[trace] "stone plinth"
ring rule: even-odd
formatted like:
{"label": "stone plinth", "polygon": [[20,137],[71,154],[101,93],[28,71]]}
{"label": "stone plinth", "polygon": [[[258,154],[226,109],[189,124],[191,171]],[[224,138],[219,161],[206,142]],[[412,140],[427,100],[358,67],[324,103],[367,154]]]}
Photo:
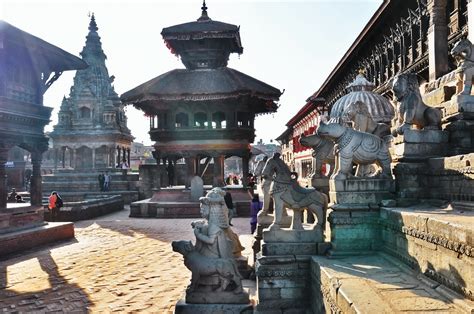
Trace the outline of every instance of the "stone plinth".
{"label": "stone plinth", "polygon": [[367,210],[363,211],[358,208],[356,210],[338,211],[332,211],[329,215],[328,220],[330,224],[331,232],[331,248],[329,252],[330,256],[345,256],[365,254],[372,252],[380,248],[382,244],[380,237],[379,220],[379,210],[369,211]]}
{"label": "stone plinth", "polygon": [[237,314],[253,314],[253,308],[251,304],[192,304],[188,303],[184,300],[180,300],[176,305],[174,313],[179,314],[205,314],[214,313]]}
{"label": "stone plinth", "polygon": [[311,179],[312,185],[316,190],[317,190],[326,194],[328,194],[329,190],[329,177],[314,177]]}
{"label": "stone plinth", "polygon": [[256,267],[258,298],[259,302],[255,309],[255,313],[286,313],[284,312],[304,313],[310,306],[310,255],[288,255],[286,256],[259,256],[256,263]]}
{"label": "stone plinth", "polygon": [[329,195],[332,210],[343,210],[368,209],[370,205],[377,205],[383,200],[393,198],[391,192],[395,192],[394,181],[390,179],[362,178],[350,178],[352,179],[340,180],[335,180],[331,179],[329,182],[330,190]]}
{"label": "stone plinth", "polygon": [[470,120],[474,119],[474,96],[470,95],[456,95],[452,97],[450,102],[444,104],[442,108],[443,117],[443,121],[454,120],[463,120],[465,119]]}
{"label": "stone plinth", "polygon": [[405,130],[404,134],[396,137],[393,142],[393,158],[403,161],[414,161],[425,160],[429,158],[444,156],[446,153],[449,136],[446,131],[438,130],[416,130],[411,129]]}
{"label": "stone plinth", "polygon": [[70,239],[74,237],[74,225],[69,222],[63,222],[61,223],[51,223],[39,225],[33,225],[28,228],[19,229],[16,231],[5,233],[0,233],[0,256],[5,256],[5,255],[37,247],[41,245],[58,241]]}
{"label": "stone plinth", "polygon": [[273,231],[263,230],[262,256],[289,255],[318,255],[318,244],[324,242],[322,231],[320,230],[279,230]]}
{"label": "stone plinth", "polygon": [[232,291],[220,291],[209,289],[214,286],[200,286],[199,291],[187,292],[186,291],[185,302],[189,304],[242,304],[249,305],[249,297],[248,293],[244,292],[240,293],[236,293]]}

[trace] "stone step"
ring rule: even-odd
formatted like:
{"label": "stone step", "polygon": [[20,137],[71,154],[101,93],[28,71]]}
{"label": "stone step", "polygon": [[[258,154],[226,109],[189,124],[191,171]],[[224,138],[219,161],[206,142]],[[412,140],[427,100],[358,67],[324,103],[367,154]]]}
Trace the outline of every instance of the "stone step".
{"label": "stone step", "polygon": [[385,254],[381,253],[367,256],[355,256],[339,259],[330,259],[320,256],[313,256],[311,262],[311,308],[314,313],[334,312],[349,313],[388,313],[411,312],[440,313],[471,313],[474,309],[474,302],[469,300],[438,283],[429,279],[406,266],[399,261]]}

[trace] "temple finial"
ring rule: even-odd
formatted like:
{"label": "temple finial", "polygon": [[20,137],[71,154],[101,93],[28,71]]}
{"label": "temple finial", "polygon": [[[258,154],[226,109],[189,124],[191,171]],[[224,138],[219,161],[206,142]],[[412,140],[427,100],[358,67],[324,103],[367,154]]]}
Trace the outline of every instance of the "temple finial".
{"label": "temple finial", "polygon": [[205,0],[203,0],[203,4],[201,8],[202,9],[202,13],[201,17],[197,20],[200,21],[205,21],[210,20],[209,15],[208,17],[207,10],[209,8],[207,8]]}
{"label": "temple finial", "polygon": [[91,31],[97,31],[98,29],[95,19],[95,16],[93,12],[91,13],[89,13],[89,15],[91,18],[89,26],[88,30],[89,29]]}

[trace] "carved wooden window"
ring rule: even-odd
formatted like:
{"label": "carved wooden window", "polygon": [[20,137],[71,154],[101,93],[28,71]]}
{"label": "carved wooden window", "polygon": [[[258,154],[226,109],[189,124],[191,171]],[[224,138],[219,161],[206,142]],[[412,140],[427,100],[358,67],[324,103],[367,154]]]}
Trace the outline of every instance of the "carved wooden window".
{"label": "carved wooden window", "polygon": [[218,128],[218,129],[222,128],[226,128],[226,120],[225,113],[223,112],[216,112],[212,114],[212,122],[213,128]]}
{"label": "carved wooden window", "polygon": [[188,114],[181,112],[176,115],[175,123],[175,127],[178,128],[188,127],[189,125],[189,123]]}
{"label": "carved wooden window", "polygon": [[199,128],[203,128],[207,126],[207,114],[203,112],[196,112],[194,116],[194,126]]}

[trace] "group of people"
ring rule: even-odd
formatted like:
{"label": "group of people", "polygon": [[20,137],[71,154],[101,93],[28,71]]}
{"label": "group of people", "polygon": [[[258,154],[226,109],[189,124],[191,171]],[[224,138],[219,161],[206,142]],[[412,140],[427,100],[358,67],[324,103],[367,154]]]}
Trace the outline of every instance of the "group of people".
{"label": "group of people", "polygon": [[104,192],[105,191],[109,191],[110,187],[111,177],[108,172],[105,172],[105,175],[102,171],[98,176],[99,185],[100,191]]}
{"label": "group of people", "polygon": [[8,194],[7,198],[7,202],[12,203],[25,203],[25,202],[22,197],[22,196],[17,193],[15,188],[12,188],[12,191]]}
{"label": "group of people", "polygon": [[240,185],[240,181],[241,181],[239,176],[230,174],[225,180],[226,185]]}

